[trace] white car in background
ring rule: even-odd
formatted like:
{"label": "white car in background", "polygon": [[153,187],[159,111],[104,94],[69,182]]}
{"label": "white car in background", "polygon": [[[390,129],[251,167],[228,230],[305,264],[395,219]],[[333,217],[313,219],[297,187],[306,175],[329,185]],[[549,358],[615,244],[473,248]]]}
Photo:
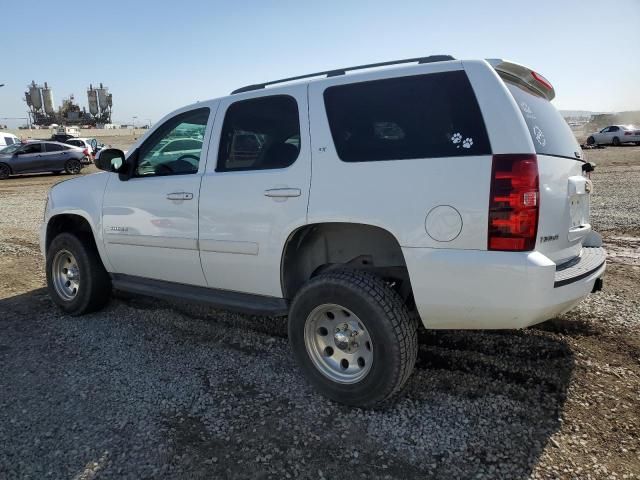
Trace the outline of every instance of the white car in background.
{"label": "white car in background", "polygon": [[21,143],[21,140],[16,136],[10,133],[4,132],[0,132],[0,148],[4,148],[4,147],[19,143]]}
{"label": "white car in background", "polygon": [[608,144],[617,146],[624,143],[635,143],[640,146],[640,127],[632,125],[613,125],[604,128],[598,132],[592,133],[587,139],[587,145]]}
{"label": "white car in background", "polygon": [[104,144],[98,144],[96,138],[77,138],[75,137],[67,139],[64,143],[81,148],[87,152],[86,155],[85,163],[92,163],[100,149],[104,147]]}

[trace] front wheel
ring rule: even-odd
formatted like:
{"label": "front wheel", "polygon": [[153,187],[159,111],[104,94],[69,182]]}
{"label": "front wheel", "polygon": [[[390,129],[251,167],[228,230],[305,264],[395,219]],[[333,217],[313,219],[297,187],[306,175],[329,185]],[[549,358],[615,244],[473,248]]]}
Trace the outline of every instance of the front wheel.
{"label": "front wheel", "polygon": [[111,294],[111,281],[90,238],[80,238],[70,233],[62,233],[55,237],[47,250],[46,267],[47,286],[50,297],[63,311],[72,315],[80,315],[98,310],[108,302]]}
{"label": "front wheel", "polygon": [[0,164],[0,180],[3,180],[8,178],[11,172],[9,166],[5,164]]}
{"label": "front wheel", "polygon": [[337,402],[360,407],[372,407],[386,402],[400,391],[413,371],[418,349],[416,325],[400,296],[380,278],[366,272],[354,270],[339,270],[319,275],[302,287],[293,301],[289,317],[289,338],[294,355],[303,372],[312,385],[321,393]]}
{"label": "front wheel", "polygon": [[76,159],[71,159],[66,162],[65,166],[65,170],[67,174],[71,174],[76,175],[80,173],[82,168],[82,165],[80,161]]}
{"label": "front wheel", "polygon": [[595,140],[593,136],[589,136],[587,140],[587,145],[593,145],[595,144]]}

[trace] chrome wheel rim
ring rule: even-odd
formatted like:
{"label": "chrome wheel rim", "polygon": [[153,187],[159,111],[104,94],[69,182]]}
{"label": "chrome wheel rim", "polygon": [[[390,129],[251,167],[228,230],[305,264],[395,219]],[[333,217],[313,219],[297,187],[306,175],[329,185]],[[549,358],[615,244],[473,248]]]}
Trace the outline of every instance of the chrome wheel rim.
{"label": "chrome wheel rim", "polygon": [[52,264],[52,280],[54,288],[59,297],[66,301],[72,301],[76,296],[80,286],[80,273],[77,261],[73,255],[67,250],[61,250],[55,254]]}
{"label": "chrome wheel rim", "polygon": [[347,308],[334,304],[324,304],[315,308],[306,319],[304,336],[306,349],[308,354],[315,366],[324,376],[337,383],[351,384],[362,380],[370,371],[373,361],[373,343],[365,324],[360,318]]}

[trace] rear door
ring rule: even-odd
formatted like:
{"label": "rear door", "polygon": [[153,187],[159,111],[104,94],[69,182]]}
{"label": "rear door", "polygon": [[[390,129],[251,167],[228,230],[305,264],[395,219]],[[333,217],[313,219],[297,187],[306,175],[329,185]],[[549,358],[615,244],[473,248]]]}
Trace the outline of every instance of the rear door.
{"label": "rear door", "polygon": [[203,177],[200,198],[200,231],[199,242],[202,264],[208,287],[278,297],[282,296],[280,277],[282,248],[292,231],[306,223],[311,171],[311,162],[306,85],[295,85],[282,90],[249,93],[241,96],[233,95],[222,100],[216,118],[213,139],[210,147],[206,173]]}
{"label": "rear door", "polygon": [[48,170],[55,171],[64,169],[65,163],[72,157],[70,148],[60,144],[48,142],[43,144],[43,151],[39,168],[43,170]]}
{"label": "rear door", "polygon": [[547,98],[541,95],[523,83],[506,80],[506,86],[516,102],[525,121],[534,146],[538,161],[540,196],[540,206],[537,244],[536,249],[557,263],[562,263],[580,254],[583,239],[592,230],[589,221],[591,181],[583,175],[582,151],[568,124]]}

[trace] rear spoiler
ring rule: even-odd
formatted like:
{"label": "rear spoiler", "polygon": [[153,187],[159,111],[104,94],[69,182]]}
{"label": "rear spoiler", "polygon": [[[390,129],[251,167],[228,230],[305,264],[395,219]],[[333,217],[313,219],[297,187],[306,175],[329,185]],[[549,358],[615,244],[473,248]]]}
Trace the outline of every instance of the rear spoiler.
{"label": "rear spoiler", "polygon": [[545,77],[529,68],[521,65],[500,59],[485,59],[496,71],[503,79],[507,79],[523,85],[536,92],[550,101],[555,97],[555,91],[553,87]]}

